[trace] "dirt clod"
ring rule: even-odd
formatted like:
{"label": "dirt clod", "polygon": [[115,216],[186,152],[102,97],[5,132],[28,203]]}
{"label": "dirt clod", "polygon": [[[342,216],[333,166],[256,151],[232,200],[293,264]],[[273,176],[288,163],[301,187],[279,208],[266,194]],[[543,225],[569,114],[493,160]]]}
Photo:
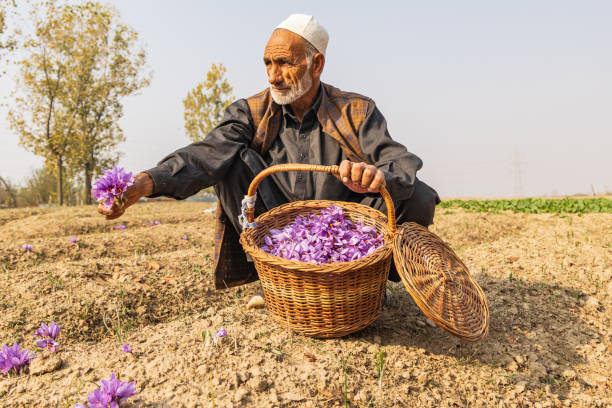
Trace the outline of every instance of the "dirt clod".
{"label": "dirt clod", "polygon": [[574,370],[570,369],[564,369],[562,373],[562,377],[568,380],[574,379],[576,376],[576,374]]}
{"label": "dirt clod", "polygon": [[56,354],[52,354],[42,353],[35,358],[31,360],[30,364],[29,371],[31,375],[40,375],[53,372],[59,369],[62,365],[62,359]]}

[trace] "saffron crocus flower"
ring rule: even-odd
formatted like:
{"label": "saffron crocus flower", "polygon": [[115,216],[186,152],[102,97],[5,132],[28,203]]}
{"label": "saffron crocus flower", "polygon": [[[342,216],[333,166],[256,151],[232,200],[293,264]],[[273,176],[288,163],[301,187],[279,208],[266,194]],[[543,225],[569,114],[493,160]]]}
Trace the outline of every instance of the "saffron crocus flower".
{"label": "saffron crocus flower", "polygon": [[182,239],[184,240],[188,240],[188,236],[187,235],[183,235]]}
{"label": "saffron crocus flower", "polygon": [[36,345],[40,348],[49,350],[50,352],[54,353],[56,349],[56,346],[59,346],[59,343],[50,338],[45,338],[43,339],[36,339],[35,341]]}
{"label": "saffron crocus flower", "polygon": [[114,229],[119,230],[125,230],[126,228],[126,226],[122,224],[120,225],[118,225],[114,227]]}
{"label": "saffron crocus flower", "polygon": [[132,348],[128,345],[122,345],[122,348],[123,352],[130,353],[132,353]]}
{"label": "saffron crocus flower", "polygon": [[155,225],[159,225],[161,223],[159,221],[155,220],[154,223]]}
{"label": "saffron crocus flower", "polygon": [[12,369],[18,374],[28,365],[30,361],[36,354],[30,354],[28,350],[22,348],[16,341],[12,346],[3,346],[0,352],[0,373],[6,374]]}
{"label": "saffron crocus flower", "polygon": [[78,238],[74,237],[72,237],[68,240],[73,243],[77,243],[78,242]]}
{"label": "saffron crocus flower", "polygon": [[33,247],[31,245],[27,244],[23,244],[22,247],[24,250],[28,251],[32,250]]}
{"label": "saffron crocus flower", "polygon": [[111,209],[115,198],[120,196],[125,192],[127,188],[133,184],[134,180],[132,173],[126,173],[124,169],[116,166],[109,170],[104,170],[103,175],[94,182],[94,186],[92,189],[92,196],[98,201],[102,202],[107,211]]}
{"label": "saffron crocus flower", "polygon": [[62,326],[57,325],[53,320],[48,326],[42,321],[39,328],[35,331],[34,335],[41,337],[47,337],[51,338],[55,340],[59,334]]}
{"label": "saffron crocus flower", "polygon": [[[100,380],[100,388],[87,395],[88,398],[89,408],[118,408],[120,403],[124,402],[128,398],[139,393],[135,388],[135,382],[126,383],[117,379],[114,373],[111,373],[110,380]],[[87,408],[85,405],[78,403],[73,408]]]}
{"label": "saffron crocus flower", "polygon": [[219,339],[227,335],[227,331],[223,328],[221,328],[217,333],[212,336],[213,343],[216,345],[218,344]]}
{"label": "saffron crocus flower", "polygon": [[213,337],[216,339],[223,337],[226,335],[227,335],[227,331],[223,328],[221,328]]}
{"label": "saffron crocus flower", "polygon": [[57,325],[53,321],[48,327],[43,321],[40,327],[35,331],[34,335],[42,338],[35,340],[37,347],[48,350],[51,352],[55,352],[55,348],[60,344],[55,341],[58,336],[62,326]]}

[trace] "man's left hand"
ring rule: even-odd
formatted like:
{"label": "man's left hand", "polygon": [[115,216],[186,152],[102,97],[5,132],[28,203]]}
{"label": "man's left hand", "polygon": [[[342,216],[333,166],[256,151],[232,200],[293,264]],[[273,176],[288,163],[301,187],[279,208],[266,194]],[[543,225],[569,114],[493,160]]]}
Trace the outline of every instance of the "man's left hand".
{"label": "man's left hand", "polygon": [[373,165],[369,165],[363,162],[356,163],[344,159],[339,166],[339,175],[336,176],[351,190],[360,194],[379,192],[381,187],[385,186],[385,180],[384,173]]}

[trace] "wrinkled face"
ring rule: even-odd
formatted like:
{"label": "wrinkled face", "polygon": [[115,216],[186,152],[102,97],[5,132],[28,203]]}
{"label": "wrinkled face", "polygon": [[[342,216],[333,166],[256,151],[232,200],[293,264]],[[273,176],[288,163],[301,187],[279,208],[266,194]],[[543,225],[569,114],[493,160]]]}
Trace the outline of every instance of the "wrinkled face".
{"label": "wrinkled face", "polygon": [[264,55],[264,61],[270,85],[270,89],[273,100],[280,105],[291,104],[308,92],[312,86],[313,80],[310,65],[311,61],[307,60],[304,50],[304,39],[288,30],[278,29],[273,32],[265,48]]}

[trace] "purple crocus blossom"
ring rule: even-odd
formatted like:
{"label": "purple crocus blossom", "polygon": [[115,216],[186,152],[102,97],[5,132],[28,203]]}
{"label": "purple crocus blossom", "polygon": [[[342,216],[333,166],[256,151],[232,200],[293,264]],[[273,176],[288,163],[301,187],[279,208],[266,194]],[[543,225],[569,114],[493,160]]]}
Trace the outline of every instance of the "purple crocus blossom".
{"label": "purple crocus blossom", "polygon": [[28,350],[22,348],[16,341],[12,346],[3,346],[0,352],[0,373],[7,374],[12,368],[18,375],[24,367],[28,365],[30,361],[36,354],[30,354]]}
{"label": "purple crocus blossom", "polygon": [[78,242],[78,238],[74,237],[72,237],[68,240],[73,243],[77,243]]}
{"label": "purple crocus blossom", "polygon": [[118,225],[114,227],[114,229],[119,230],[125,230],[126,228],[126,226],[122,224],[120,225]]}
{"label": "purple crocus blossom", "polygon": [[48,350],[51,352],[55,352],[56,347],[60,344],[55,341],[59,334],[61,327],[53,322],[52,321],[48,327],[44,322],[41,322],[41,326],[35,331],[34,336],[42,337],[35,340],[37,347]]}
{"label": "purple crocus blossom", "polygon": [[[114,373],[111,373],[110,380],[100,380],[100,388],[87,395],[88,399],[89,408],[118,408],[120,403],[124,402],[128,398],[139,393],[135,388],[135,382],[123,382],[117,379]],[[88,408],[88,406],[79,403],[75,404],[75,408]]]}
{"label": "purple crocus blossom", "polygon": [[31,245],[27,244],[23,244],[22,247],[24,249],[27,251],[33,250],[32,249],[33,247]]}
{"label": "purple crocus blossom", "polygon": [[50,338],[45,338],[41,339],[36,339],[35,342],[38,348],[46,349],[53,353],[56,349],[56,346],[59,346],[59,343]]}
{"label": "purple crocus blossom", "polygon": [[129,345],[122,345],[122,348],[123,352],[130,353],[132,353],[133,350],[132,349]]}
{"label": "purple crocus blossom", "polygon": [[223,328],[221,328],[213,337],[216,339],[223,337],[226,335],[227,335],[227,331]]}
{"label": "purple crocus blossom", "polygon": [[113,204],[114,198],[120,196],[125,192],[127,188],[133,184],[134,180],[132,173],[126,173],[124,169],[116,166],[112,169],[103,171],[104,175],[96,180],[92,189],[92,194],[95,199],[102,202],[107,211],[111,209]]}
{"label": "purple crocus blossom", "polygon": [[292,224],[288,225],[281,230],[273,229],[269,231],[270,235],[264,236],[264,244],[260,248],[273,255],[297,261],[317,263],[346,262],[358,259],[371,254],[383,244],[383,235],[377,233],[376,227],[364,225],[362,221],[354,222],[345,218],[342,208],[332,205],[327,208],[322,209],[320,214],[310,214],[306,216],[298,216]]}
{"label": "purple crocus blossom", "polygon": [[55,340],[59,334],[62,326],[57,325],[53,320],[48,326],[42,321],[39,328],[35,331],[34,335],[41,337],[48,337]]}
{"label": "purple crocus blossom", "polygon": [[184,240],[188,240],[188,236],[187,235],[183,235],[182,239]]}

